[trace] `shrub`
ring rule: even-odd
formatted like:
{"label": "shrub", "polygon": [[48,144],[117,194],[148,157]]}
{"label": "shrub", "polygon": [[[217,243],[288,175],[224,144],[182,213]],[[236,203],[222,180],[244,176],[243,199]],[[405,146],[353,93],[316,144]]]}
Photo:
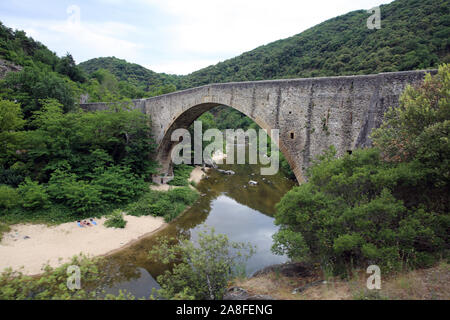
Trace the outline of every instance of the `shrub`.
{"label": "shrub", "polygon": [[26,209],[35,209],[44,208],[49,205],[49,199],[48,195],[44,186],[40,185],[36,182],[27,177],[24,182],[19,186],[18,190],[22,198],[22,206]]}
{"label": "shrub", "polygon": [[147,187],[143,180],[136,177],[128,167],[113,166],[103,170],[100,174],[94,178],[93,183],[98,186],[101,192],[101,198],[105,201],[119,203],[126,202],[134,198],[143,192]]}
{"label": "shrub", "polygon": [[0,169],[0,184],[4,184],[9,185],[13,187],[18,187],[20,183],[22,183],[24,180],[22,173],[12,169]]}
{"label": "shrub", "polygon": [[181,164],[179,165],[175,165],[174,168],[174,179],[172,180],[168,183],[169,185],[180,186],[188,186],[189,184],[188,180],[192,171],[195,167],[184,164]]}
{"label": "shrub", "polygon": [[77,213],[84,214],[98,208],[101,204],[101,193],[98,187],[84,180],[76,180],[76,175],[63,172],[64,171],[57,170],[52,176],[49,182],[48,190],[51,197],[72,209]]}
{"label": "shrub", "polygon": [[[42,268],[43,272],[40,276],[36,277],[27,276],[18,271],[7,269],[0,273],[0,300],[76,300],[99,299],[136,299],[132,295],[125,293],[121,293],[115,296],[98,289],[104,287],[108,284],[108,276],[105,268],[98,268],[102,260],[98,258],[91,259],[81,255],[79,256],[74,256],[70,262],[64,264],[57,268],[53,268],[47,265]],[[81,289],[77,290],[72,290],[67,286],[68,274],[68,267],[74,265],[80,267]]]}
{"label": "shrub", "polygon": [[197,245],[185,238],[175,245],[170,244],[173,239],[161,239],[159,245],[149,252],[149,256],[159,262],[161,261],[165,264],[173,265],[172,269],[157,277],[158,282],[161,286],[156,295],[165,299],[188,298],[202,300],[213,300],[222,299],[227,287],[229,281],[239,274],[239,267],[254,253],[254,248],[249,244],[230,242],[225,234],[215,234],[214,229],[199,232]]}
{"label": "shrub", "polygon": [[105,226],[111,228],[125,228],[125,227],[128,221],[124,220],[123,215],[120,210],[115,210],[108,218],[105,222]]}
{"label": "shrub", "polygon": [[176,218],[181,213],[185,210],[185,208],[195,202],[198,197],[198,192],[187,187],[177,188],[164,192],[151,190],[147,192],[136,202],[128,205],[127,212],[131,215],[139,216],[146,215],[160,216],[165,218],[166,221],[169,222]]}
{"label": "shrub", "polygon": [[447,209],[435,210],[430,207],[435,206],[429,198],[446,192],[444,187],[431,187],[427,180],[426,168],[416,162],[387,164],[382,161],[376,149],[356,150],[340,159],[333,158],[329,154],[311,168],[309,182],[294,188],[285,195],[277,205],[276,224],[280,225],[280,230],[275,234],[273,251],[290,257],[297,260],[309,259],[332,265],[337,273],[346,271],[345,266],[362,266],[372,263],[380,265],[386,272],[398,269],[406,265],[413,267],[423,267],[428,265],[444,252],[449,239],[447,230],[450,226],[450,217]]}
{"label": "shrub", "polygon": [[5,209],[10,209],[15,207],[19,205],[20,201],[20,196],[17,190],[9,186],[4,185],[0,185],[0,208]]}

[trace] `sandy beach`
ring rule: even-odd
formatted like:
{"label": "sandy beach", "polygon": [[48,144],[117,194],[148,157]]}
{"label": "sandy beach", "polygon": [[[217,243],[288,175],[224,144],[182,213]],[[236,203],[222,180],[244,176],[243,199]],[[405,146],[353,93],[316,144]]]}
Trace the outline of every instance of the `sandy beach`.
{"label": "sandy beach", "polygon": [[145,216],[139,217],[125,215],[124,217],[127,222],[125,229],[108,228],[103,225],[106,218],[96,219],[97,226],[80,227],[74,222],[66,223],[55,226],[49,226],[42,224],[20,224],[11,226],[11,231],[3,235],[0,245],[0,270],[11,266],[15,271],[24,266],[23,273],[32,275],[41,273],[41,267],[47,262],[53,267],[63,264],[76,254],[83,253],[90,256],[105,255],[129,244],[144,236],[151,234],[163,228],[166,224],[162,217]]}

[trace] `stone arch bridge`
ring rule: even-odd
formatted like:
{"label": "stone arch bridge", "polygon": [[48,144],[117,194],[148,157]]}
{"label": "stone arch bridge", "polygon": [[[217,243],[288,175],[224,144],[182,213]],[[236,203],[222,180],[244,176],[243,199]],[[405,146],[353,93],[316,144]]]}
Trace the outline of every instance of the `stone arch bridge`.
{"label": "stone arch bridge", "polygon": [[[178,128],[186,128],[203,113],[216,106],[223,105],[231,107],[245,114],[265,130],[279,129],[279,148],[287,159],[299,182],[305,180],[302,173],[314,157],[321,153],[331,145],[335,146],[339,155],[356,148],[370,146],[371,142],[369,136],[372,129],[380,125],[384,114],[388,107],[398,105],[399,97],[407,85],[421,82],[426,73],[436,73],[434,70],[384,73],[367,75],[259,81],[212,84],[145,99],[133,100],[134,107],[151,116],[152,124],[152,131],[158,147],[156,159],[162,166],[161,173],[166,175],[166,179],[158,179],[158,182],[167,182],[171,177],[171,166],[170,153],[176,142],[171,142],[171,133]],[[93,111],[107,108],[107,103],[90,103],[80,105],[86,110]]]}

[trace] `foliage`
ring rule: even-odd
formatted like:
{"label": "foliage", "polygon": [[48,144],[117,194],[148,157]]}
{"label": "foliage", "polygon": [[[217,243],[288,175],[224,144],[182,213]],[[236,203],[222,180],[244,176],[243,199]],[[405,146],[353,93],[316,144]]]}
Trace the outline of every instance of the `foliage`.
{"label": "foliage", "polygon": [[239,268],[254,252],[254,248],[249,244],[230,242],[226,235],[215,233],[214,228],[208,231],[204,230],[199,232],[196,245],[188,239],[184,239],[175,244],[171,243],[172,239],[161,239],[159,245],[150,251],[150,257],[166,264],[174,264],[173,268],[157,278],[158,282],[162,287],[157,293],[158,296],[167,299],[173,299],[188,298],[200,300],[215,300],[222,299],[227,287],[229,281],[236,276]]}
{"label": "foliage", "polygon": [[81,69],[77,67],[75,62],[71,54],[67,52],[66,56],[62,57],[56,66],[56,71],[61,74],[64,75],[68,76],[72,81],[79,82],[85,82],[86,80],[86,76]]}
{"label": "foliage", "polygon": [[44,208],[48,207],[49,203],[49,199],[48,195],[44,186],[40,185],[36,181],[32,181],[28,176],[24,182],[18,187],[18,191],[21,197],[22,206],[26,209],[31,209],[31,210],[35,209]]}
{"label": "foliage", "polygon": [[7,159],[9,157],[16,152],[20,144],[21,133],[18,131],[23,127],[24,123],[19,104],[10,101],[4,100],[0,100],[0,155],[2,155],[0,159],[0,165],[2,165]]}
{"label": "foliage", "polygon": [[119,210],[115,210],[108,218],[105,222],[104,224],[106,227],[113,228],[125,228],[127,222],[124,218],[122,212]]}
{"label": "foliage", "polygon": [[5,209],[9,209],[13,208],[19,204],[20,202],[20,196],[16,189],[13,188],[9,186],[4,185],[0,185],[0,208]]}
{"label": "foliage", "polygon": [[[99,299],[135,299],[131,294],[122,293],[116,296],[109,294],[105,294],[104,290],[97,290],[107,278],[107,274],[99,265],[100,259],[90,259],[81,255],[79,256],[74,256],[71,261],[57,268],[53,268],[48,265],[43,267],[43,273],[37,277],[26,276],[20,271],[14,271],[8,268],[0,274],[0,300],[76,300]],[[74,265],[80,267],[81,289],[72,290],[68,288],[67,283],[68,276],[67,271],[68,267]]]}
{"label": "foliage", "polygon": [[21,105],[25,120],[32,116],[32,112],[42,109],[42,99],[54,99],[61,103],[65,112],[73,110],[75,106],[75,101],[72,89],[64,79],[54,72],[42,70],[37,67],[26,67],[18,72],[14,72],[8,73],[4,80],[0,81],[0,95],[8,99],[17,101]]}
{"label": "foliage", "polygon": [[11,230],[9,226],[9,225],[1,223],[0,224],[0,242],[2,239],[3,233],[9,232]]}
{"label": "foliage", "polygon": [[168,182],[169,185],[180,186],[186,186],[190,185],[188,180],[192,171],[195,167],[184,164],[181,164],[179,165],[175,165],[173,170],[174,172],[174,179]]}
{"label": "foliage", "polygon": [[373,132],[372,136],[375,145],[382,149],[384,158],[388,161],[394,161],[401,162],[416,159],[430,167],[435,167],[436,173],[448,182],[450,178],[448,169],[450,165],[450,143],[449,139],[450,125],[450,64],[440,66],[437,76],[432,77],[428,73],[423,84],[417,87],[408,86],[400,100],[400,107],[390,109],[386,114],[385,120],[381,127]]}
{"label": "foliage", "polygon": [[[374,140],[381,150],[373,148],[358,150],[337,160],[334,147],[318,159],[308,171],[309,182],[293,189],[285,195],[277,206],[276,222],[281,229],[274,237],[273,252],[285,254],[297,260],[312,260],[321,262],[323,266],[331,265],[336,273],[345,273],[346,268],[371,264],[379,264],[385,272],[407,267],[427,267],[448,251],[448,230],[450,223],[448,196],[448,165],[449,149],[447,124],[450,119],[448,110],[449,66],[442,66],[435,78],[427,77],[422,86],[407,89],[402,97],[402,107],[398,110],[390,110],[386,122],[374,135]],[[393,142],[400,144],[397,149],[391,148]]]}
{"label": "foliage", "polygon": [[151,96],[169,93],[176,90],[175,84],[177,80],[177,76],[154,72],[136,64],[129,63],[123,60],[113,57],[108,57],[104,58],[97,58],[86,61],[78,65],[89,74],[93,75],[97,74],[99,70],[106,70],[119,81],[124,83],[128,83],[137,88],[146,92],[146,95]]}
{"label": "foliage", "polygon": [[189,206],[193,204],[198,199],[198,192],[187,187],[181,187],[172,189],[166,192],[156,191],[150,190],[143,195],[139,200],[129,205],[127,209],[128,214],[138,216],[146,215],[161,216],[168,222],[173,220]]}
{"label": "foliage", "polygon": [[[17,140],[8,139],[16,143],[8,149],[24,151],[4,153],[0,155],[0,163],[4,164],[0,177],[4,183],[17,187],[27,177],[26,182],[18,188],[24,200],[23,207],[27,210],[36,211],[48,206],[65,206],[72,213],[86,215],[103,207],[130,202],[142,194],[147,188],[144,179],[150,177],[155,167],[149,156],[155,149],[151,139],[148,117],[137,111],[131,111],[121,107],[110,110],[87,113],[81,111],[64,113],[63,107],[56,99],[41,100],[42,108],[34,113],[29,123],[35,130],[20,131]],[[8,121],[4,120],[9,135],[14,133],[13,126],[20,127],[21,119],[17,104],[1,101],[0,105],[10,106],[14,117],[10,116]],[[8,128],[6,122],[11,123]],[[13,125],[14,121],[19,125]]]}

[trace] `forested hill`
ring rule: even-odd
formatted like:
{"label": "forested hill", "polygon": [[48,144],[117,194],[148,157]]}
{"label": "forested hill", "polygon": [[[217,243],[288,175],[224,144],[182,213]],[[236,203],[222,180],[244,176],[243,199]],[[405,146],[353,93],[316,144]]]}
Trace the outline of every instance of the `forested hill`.
{"label": "forested hill", "polygon": [[155,87],[163,91],[174,91],[179,76],[164,74],[166,73],[157,73],[137,64],[128,62],[124,60],[113,57],[105,57],[103,58],[94,58],[79,64],[80,67],[89,74],[91,74],[101,69],[105,69],[111,72],[119,81],[127,81],[147,91],[153,91]]}
{"label": "forested hill", "polygon": [[309,77],[373,73],[436,67],[439,62],[450,62],[450,0],[398,0],[381,7],[381,30],[369,30],[366,25],[367,18],[371,15],[364,10],[355,11],[326,21],[292,37],[262,46],[231,59],[197,71],[182,78],[179,88],[193,87],[210,83],[267,79]]}
{"label": "forested hill", "polygon": [[145,68],[113,57],[93,59],[79,64],[86,72],[91,73],[101,68],[107,69],[121,80],[129,80],[145,89],[150,85],[165,85],[164,91],[169,91],[168,85],[175,85],[178,90],[211,83],[268,79],[309,77],[374,73],[429,68],[436,67],[440,63],[450,61],[450,0],[397,0],[389,4],[381,6],[381,29],[368,30],[366,22],[371,14],[363,10],[354,11],[328,20],[292,37],[267,44],[233,58],[194,72],[185,76],[178,76],[156,73]]}

